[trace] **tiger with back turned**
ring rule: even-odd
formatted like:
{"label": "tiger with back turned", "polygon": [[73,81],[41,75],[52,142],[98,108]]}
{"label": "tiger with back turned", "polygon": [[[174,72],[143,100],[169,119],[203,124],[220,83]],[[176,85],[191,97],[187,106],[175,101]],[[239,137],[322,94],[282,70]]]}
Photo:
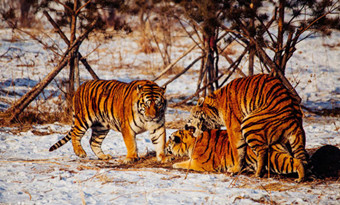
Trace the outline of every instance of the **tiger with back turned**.
{"label": "tiger with back turned", "polygon": [[151,140],[155,146],[158,161],[167,161],[164,152],[166,138],[165,127],[165,111],[167,102],[164,96],[165,88],[159,87],[156,83],[146,80],[139,80],[128,83],[121,82],[114,80],[93,80],[84,83],[76,91],[73,98],[73,123],[71,129],[65,137],[53,145],[49,151],[55,150],[71,140],[75,154],[82,158],[86,157],[86,153],[81,145],[81,139],[88,129],[92,127],[92,135],[90,139],[90,144],[92,150],[98,158],[103,160],[112,158],[109,154],[104,154],[101,148],[102,142],[108,133],[110,129],[121,132],[127,149],[127,155],[124,162],[131,162],[138,159],[136,139],[136,135],[145,131],[149,131]]}
{"label": "tiger with back turned", "polygon": [[239,78],[232,81],[225,86],[215,91],[206,97],[199,99],[197,105],[192,108],[190,118],[185,128],[191,130],[197,135],[205,130],[218,128],[221,126],[225,126],[229,136],[233,150],[237,150],[239,158],[229,172],[238,173],[241,169],[245,158],[246,148],[245,143],[253,150],[257,157],[257,163],[255,176],[261,176],[263,168],[265,164],[265,156],[270,146],[274,144],[281,144],[292,150],[292,156],[297,159],[300,159],[305,166],[307,163],[308,155],[305,149],[305,133],[302,126],[302,112],[299,103],[284,86],[279,79],[265,74],[261,74],[244,78]]}
{"label": "tiger with back turned", "polygon": [[[190,169],[198,171],[207,171],[228,172],[239,159],[238,152],[231,145],[232,140],[230,138],[226,130],[213,129],[204,131],[201,135],[194,137],[192,132],[185,130],[179,130],[173,133],[172,134],[166,144],[166,152],[167,152],[176,156],[190,156],[189,160],[173,164],[174,168]],[[269,166],[271,171],[278,174],[286,174],[297,173],[299,178],[295,181],[301,181],[304,177],[304,167],[301,160],[292,157],[287,148],[281,144],[274,144],[269,147],[268,156],[269,154]],[[244,165],[247,170],[255,170],[257,165],[256,156],[250,147],[246,145],[245,163]],[[265,160],[265,165],[268,165],[268,160]]]}

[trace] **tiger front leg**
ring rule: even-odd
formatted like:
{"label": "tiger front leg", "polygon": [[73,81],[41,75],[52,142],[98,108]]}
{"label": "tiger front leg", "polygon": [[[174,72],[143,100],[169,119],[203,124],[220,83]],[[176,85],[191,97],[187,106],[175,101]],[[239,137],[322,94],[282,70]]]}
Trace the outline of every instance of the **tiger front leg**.
{"label": "tiger front leg", "polygon": [[235,127],[237,128],[227,130],[228,134],[228,137],[230,141],[230,148],[232,153],[231,153],[233,157],[233,162],[229,164],[227,169],[228,172],[233,174],[234,175],[239,173],[242,169],[244,164],[246,153],[246,149],[245,142],[241,133],[238,127]]}
{"label": "tiger front leg", "polygon": [[[245,150],[245,146],[243,147],[237,148],[233,148],[234,163],[233,162],[232,166],[231,166],[227,168],[227,172],[232,173],[230,174],[235,175],[237,174],[242,170],[244,161]],[[231,146],[233,146],[232,144]]]}
{"label": "tiger front leg", "polygon": [[166,137],[165,127],[164,125],[150,131],[150,136],[151,140],[155,147],[156,151],[157,162],[158,161],[164,163],[172,160],[170,156],[165,156],[165,154],[164,149],[165,151]]}
{"label": "tiger front leg", "polygon": [[256,159],[257,160],[256,165],[255,176],[257,177],[261,177],[265,166],[267,161],[267,157],[266,157],[268,149],[268,146],[265,141],[261,140],[263,139],[262,135],[258,134],[248,134],[246,138],[246,141],[247,143],[256,155],[257,156]]}
{"label": "tiger front leg", "polygon": [[123,137],[124,141],[125,144],[127,149],[127,153],[126,157],[123,162],[126,163],[131,163],[138,160],[138,152],[136,140],[136,137],[132,130],[128,129],[123,129],[122,132]]}
{"label": "tiger front leg", "polygon": [[173,164],[173,168],[180,169],[189,169],[197,171],[209,171],[202,168],[203,167],[202,164],[197,163],[197,161],[195,160],[190,160],[189,158],[189,160]]}

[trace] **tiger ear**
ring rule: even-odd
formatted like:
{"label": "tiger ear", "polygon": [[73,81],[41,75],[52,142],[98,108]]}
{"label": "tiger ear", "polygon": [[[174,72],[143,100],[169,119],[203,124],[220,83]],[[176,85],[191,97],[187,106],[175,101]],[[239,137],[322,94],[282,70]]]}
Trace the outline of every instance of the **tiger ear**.
{"label": "tiger ear", "polygon": [[197,103],[197,106],[202,107],[205,99],[204,97],[200,97]]}
{"label": "tiger ear", "polygon": [[142,89],[142,85],[137,85],[137,89],[136,87],[137,93],[140,93]]}
{"label": "tiger ear", "polygon": [[162,94],[164,94],[166,90],[166,85],[164,85],[160,88],[162,89]]}

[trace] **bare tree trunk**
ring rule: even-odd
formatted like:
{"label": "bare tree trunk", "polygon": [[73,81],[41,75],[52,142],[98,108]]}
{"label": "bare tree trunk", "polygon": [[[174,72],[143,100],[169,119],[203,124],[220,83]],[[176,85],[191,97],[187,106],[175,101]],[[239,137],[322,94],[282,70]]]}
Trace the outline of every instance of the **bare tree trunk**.
{"label": "bare tree trunk", "polygon": [[[72,98],[74,94],[75,90],[75,81],[74,83],[75,77],[75,66],[76,64],[77,66],[78,62],[74,62],[79,59],[75,56],[78,52],[78,50],[74,50],[74,52],[70,53],[69,64],[69,69],[70,67],[69,74],[69,83],[68,92],[66,96],[67,104],[67,108],[68,112],[71,108],[72,106]],[[74,42],[76,34],[77,16],[76,12],[78,8],[78,0],[74,0],[74,4],[73,13],[71,13],[70,34],[70,42],[69,47]]]}
{"label": "bare tree trunk", "polygon": [[248,76],[250,76],[254,75],[254,61],[256,48],[255,48],[253,44],[252,46],[250,42],[249,53],[249,57],[248,72]]}
{"label": "bare tree trunk", "polygon": [[[249,57],[248,72],[248,76],[252,76],[254,73],[254,61],[256,49],[254,44],[251,42],[249,42]],[[250,21],[250,30],[251,28],[252,32],[250,32],[250,36],[251,34],[253,38],[255,36],[254,29],[255,31],[254,24],[254,19],[253,19],[251,20]]]}
{"label": "bare tree trunk", "polygon": [[76,53],[75,62],[75,82],[74,87],[75,85],[75,90],[77,90],[79,88],[80,84],[80,79],[79,64],[79,57],[80,53],[78,52]]}
{"label": "bare tree trunk", "polygon": [[21,0],[19,1],[20,5],[20,22],[22,27],[30,27],[31,23],[33,23],[29,21],[34,19],[29,15],[30,13],[30,9],[34,3],[35,4],[38,1],[36,0]]}
{"label": "bare tree trunk", "polygon": [[[207,72],[206,68],[203,76],[203,87],[204,87],[208,88],[206,87],[211,85],[208,85],[208,74],[207,76],[208,70]],[[207,96],[207,91],[205,88],[202,93],[202,96],[205,97]]]}
{"label": "bare tree trunk", "polygon": [[205,63],[205,56],[206,54],[204,52],[204,50],[202,56],[204,57],[201,59],[201,63],[199,75],[197,83],[197,87],[196,91],[198,91],[200,89],[202,81],[204,77],[205,69],[204,67]]}
{"label": "bare tree trunk", "polygon": [[[280,69],[283,74],[285,73],[285,68],[281,67],[282,63],[283,45],[283,41],[284,27],[283,29],[284,23],[284,18],[285,0],[280,0],[279,3],[279,8],[278,27],[278,31],[276,45],[276,50],[274,58],[275,63],[279,66],[278,69]],[[273,69],[271,73],[276,72]]]}
{"label": "bare tree trunk", "polygon": [[[217,77],[218,69],[219,68],[215,67],[216,64],[214,63],[215,59],[215,52],[217,49],[216,43],[216,39],[214,35],[203,38],[205,39],[204,40],[204,47],[206,55],[205,63],[206,77],[204,81],[204,86],[205,86],[210,82],[211,82]],[[214,90],[218,88],[218,83],[216,80],[214,84],[209,84],[208,89],[208,94],[212,93]],[[218,56],[218,51],[217,54]],[[215,88],[214,86],[215,83]]]}

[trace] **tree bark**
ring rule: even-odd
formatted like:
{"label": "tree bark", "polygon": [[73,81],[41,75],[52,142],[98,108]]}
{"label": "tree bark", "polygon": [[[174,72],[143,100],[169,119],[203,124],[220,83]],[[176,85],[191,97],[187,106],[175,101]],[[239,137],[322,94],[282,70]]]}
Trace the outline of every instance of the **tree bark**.
{"label": "tree bark", "polygon": [[282,62],[283,49],[283,45],[284,23],[284,18],[285,0],[280,0],[279,3],[279,9],[278,26],[278,30],[276,46],[276,50],[274,60],[279,67],[277,68],[281,70],[284,75],[285,71],[285,70],[282,66],[281,68]]}
{"label": "tree bark", "polygon": [[[78,53],[78,49],[74,49],[74,51],[70,53],[69,63],[69,82],[68,93],[66,94],[67,106],[67,107],[69,111],[72,106],[72,98],[74,94],[75,90],[75,81],[74,83],[75,77],[75,65],[77,65],[77,62],[74,61],[78,60],[76,57],[76,53]],[[74,4],[73,11],[75,11],[71,13],[70,34],[70,43],[67,45],[70,46],[74,42],[76,34],[77,17],[77,13],[76,12],[78,8],[78,0],[74,0]]]}

